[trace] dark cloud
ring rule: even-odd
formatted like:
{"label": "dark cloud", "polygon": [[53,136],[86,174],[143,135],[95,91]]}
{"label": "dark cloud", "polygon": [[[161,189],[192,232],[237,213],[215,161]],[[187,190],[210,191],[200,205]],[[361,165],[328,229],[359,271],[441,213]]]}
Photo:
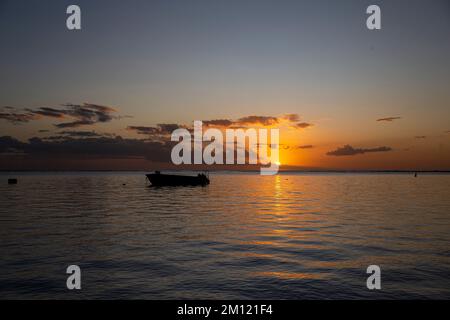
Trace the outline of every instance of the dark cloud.
{"label": "dark cloud", "polygon": [[3,153],[8,152],[13,149],[14,150],[23,150],[26,145],[26,144],[10,136],[3,136],[1,137],[0,138],[0,153]]}
{"label": "dark cloud", "polygon": [[276,117],[268,116],[258,116],[254,115],[250,116],[242,117],[235,122],[235,124],[242,125],[248,125],[257,124],[261,125],[266,126],[277,124],[280,120]]}
{"label": "dark cloud", "polygon": [[134,131],[139,134],[153,136],[162,136],[169,135],[175,130],[181,128],[185,128],[187,127],[177,124],[159,124],[155,127],[147,126],[129,126],[128,125],[127,130]]}
{"label": "dark cloud", "polygon": [[285,114],[283,118],[291,122],[296,122],[300,121],[300,116],[297,114]]}
{"label": "dark cloud", "polygon": [[134,131],[139,134],[151,135],[156,134],[160,132],[159,128],[154,127],[142,126],[129,126],[128,125],[127,130]]}
{"label": "dark cloud", "polygon": [[290,122],[292,127],[298,129],[304,129],[313,126],[313,124],[306,122],[300,122],[300,116],[297,114],[288,114],[284,116],[284,119],[286,119]]}
{"label": "dark cloud", "polygon": [[350,156],[367,153],[380,152],[387,152],[393,150],[389,147],[383,146],[382,147],[370,148],[354,148],[350,145],[346,145],[344,146],[336,149],[336,150],[328,152],[327,155],[332,156]]}
{"label": "dark cloud", "polygon": [[54,124],[59,128],[63,128],[76,127],[87,125],[91,125],[97,123],[104,123],[112,120],[116,117],[112,114],[116,112],[114,108],[107,106],[98,105],[94,104],[85,103],[81,105],[73,104],[68,104],[62,105],[67,108],[59,111],[70,117],[75,119],[75,121],[58,124]]}
{"label": "dark cloud", "polygon": [[207,126],[213,126],[231,128],[242,128],[253,125],[257,125],[268,126],[275,125],[279,123],[283,120],[287,120],[294,128],[303,129],[312,126],[312,124],[304,122],[299,122],[301,117],[297,114],[287,114],[279,117],[269,116],[261,116],[253,115],[240,118],[238,120],[222,119],[208,120],[204,120],[203,123]]}
{"label": "dark cloud", "polygon": [[23,123],[39,119],[42,117],[46,117],[56,119],[67,119],[70,121],[61,123],[55,124],[56,127],[61,128],[70,128],[88,125],[92,125],[96,123],[102,123],[107,122],[120,117],[113,115],[116,111],[113,107],[87,103],[82,104],[64,104],[59,108],[48,107],[30,108],[23,110],[11,107],[3,107],[0,111],[0,118],[16,124],[17,123]]}
{"label": "dark cloud", "polygon": [[74,128],[87,125],[92,125],[96,123],[95,121],[85,120],[79,120],[77,121],[69,122],[65,123],[55,124],[53,125],[60,129],[67,128]]}
{"label": "dark cloud", "polygon": [[302,145],[297,147],[300,149],[310,149],[315,147],[312,145]]}
{"label": "dark cloud", "polygon": [[103,137],[111,137],[115,136],[113,134],[105,133],[98,133],[94,131],[61,131],[57,133],[60,135],[46,136],[41,139],[45,140],[49,140],[76,139],[84,138]]}
{"label": "dark cloud", "polygon": [[172,145],[170,143],[150,142],[137,139],[125,139],[119,136],[113,138],[109,137],[93,137],[81,139],[74,139],[70,137],[60,136],[48,137],[51,139],[43,139],[36,137],[31,138],[28,142],[22,142],[9,136],[0,137],[0,153],[4,154],[13,150],[33,158],[42,157],[49,159],[55,157],[68,159],[81,158],[96,158],[100,157],[109,158],[121,158],[140,157],[151,161],[160,162],[170,162],[170,153]]}
{"label": "dark cloud", "polygon": [[310,149],[315,147],[312,145],[308,145],[292,146],[284,144],[279,144],[280,148],[281,148],[285,150],[291,150],[306,149]]}
{"label": "dark cloud", "polygon": [[299,123],[297,123],[296,122],[295,127],[301,129],[307,128],[312,126],[314,125],[309,123],[303,122]]}
{"label": "dark cloud", "polygon": [[66,114],[65,110],[60,110],[48,107],[41,107],[36,110],[30,109],[26,109],[30,112],[34,114],[40,115],[45,117],[58,118],[64,118],[64,117]]}
{"label": "dark cloud", "polygon": [[37,119],[36,115],[24,113],[25,114],[13,113],[2,113],[4,112],[0,113],[0,119],[3,119],[8,121],[14,124],[17,124],[29,122],[29,121]]}
{"label": "dark cloud", "polygon": [[94,131],[61,131],[59,133],[65,136],[76,137],[99,137],[104,136],[104,134],[100,134]]}
{"label": "dark cloud", "polygon": [[14,124],[19,124],[28,122],[39,118],[39,116],[29,112],[25,110],[16,109],[16,108],[8,106],[3,106],[5,107],[0,107],[0,119],[1,119],[5,120]]}
{"label": "dark cloud", "polygon": [[375,120],[378,121],[384,121],[391,122],[398,119],[401,119],[401,117],[385,117],[387,118],[382,118]]}
{"label": "dark cloud", "polygon": [[203,123],[204,125],[209,126],[227,127],[234,125],[234,121],[227,119],[216,119],[214,120],[204,120]]}
{"label": "dark cloud", "polygon": [[42,138],[42,140],[51,141],[67,139],[69,137],[62,135],[54,135],[50,136],[47,136]]}
{"label": "dark cloud", "polygon": [[157,125],[160,129],[161,134],[170,134],[175,130],[181,128],[185,128],[185,127],[178,124],[159,124]]}

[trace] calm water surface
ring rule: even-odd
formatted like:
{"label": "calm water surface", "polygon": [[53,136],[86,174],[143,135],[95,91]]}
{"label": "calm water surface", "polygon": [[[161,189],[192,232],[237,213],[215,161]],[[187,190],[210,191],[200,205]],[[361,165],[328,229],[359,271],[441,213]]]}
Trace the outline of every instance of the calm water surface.
{"label": "calm water surface", "polygon": [[[216,174],[211,176],[212,183],[207,187],[148,188],[142,173],[105,173],[31,174],[15,174],[19,179],[18,185],[6,185],[7,174],[0,174],[0,298],[107,298],[186,299],[190,298],[219,299],[251,299],[426,298],[450,298],[450,175],[422,175],[415,179],[411,175],[389,174],[285,174],[268,177],[250,174]],[[82,268],[82,291],[67,291],[65,269],[72,263]],[[382,272],[382,290],[374,292],[366,288],[366,267],[372,264],[380,265]]]}

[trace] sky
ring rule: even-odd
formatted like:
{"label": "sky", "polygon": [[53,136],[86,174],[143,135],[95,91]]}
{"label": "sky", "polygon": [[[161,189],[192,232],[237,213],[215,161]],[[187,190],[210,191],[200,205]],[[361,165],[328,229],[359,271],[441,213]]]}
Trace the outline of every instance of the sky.
{"label": "sky", "polygon": [[[192,126],[194,120],[228,120],[230,125],[243,124],[252,127],[280,128],[281,164],[288,168],[450,170],[450,2],[446,0],[421,1],[415,0],[368,1],[362,0],[330,1],[245,0],[183,1],[45,1],[0,1],[0,170],[27,169],[149,169],[168,161],[170,129]],[[66,7],[72,4],[80,5],[82,30],[71,31],[66,28]],[[366,8],[373,3],[381,7],[381,30],[368,30]]]}

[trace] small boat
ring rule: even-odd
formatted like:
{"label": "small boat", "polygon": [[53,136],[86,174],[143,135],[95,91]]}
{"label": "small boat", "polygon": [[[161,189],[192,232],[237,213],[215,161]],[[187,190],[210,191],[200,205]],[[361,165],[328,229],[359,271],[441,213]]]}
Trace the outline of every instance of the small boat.
{"label": "small boat", "polygon": [[196,176],[192,176],[169,174],[163,174],[159,171],[154,171],[156,173],[146,174],[146,176],[153,186],[207,186],[210,182],[209,178],[206,174],[202,173]]}

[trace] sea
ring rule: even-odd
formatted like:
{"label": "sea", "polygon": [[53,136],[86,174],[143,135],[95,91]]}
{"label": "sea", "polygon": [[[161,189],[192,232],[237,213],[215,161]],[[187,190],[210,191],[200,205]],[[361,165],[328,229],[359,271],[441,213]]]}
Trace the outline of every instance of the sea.
{"label": "sea", "polygon": [[[263,176],[253,173],[210,173],[210,185],[203,187],[150,187],[143,172],[35,172],[7,173],[0,173],[0,299],[326,299],[450,299],[450,174],[430,174],[382,173],[283,173],[273,176]],[[81,290],[69,290],[67,268],[72,265],[80,267]],[[368,289],[368,266],[379,266],[380,289]],[[7,179],[18,178],[18,184],[8,184]]]}

